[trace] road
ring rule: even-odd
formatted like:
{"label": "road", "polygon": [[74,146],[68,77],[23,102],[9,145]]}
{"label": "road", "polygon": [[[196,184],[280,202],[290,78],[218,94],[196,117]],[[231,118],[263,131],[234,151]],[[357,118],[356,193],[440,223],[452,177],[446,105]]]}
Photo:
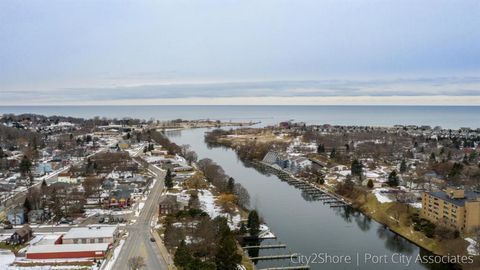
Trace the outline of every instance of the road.
{"label": "road", "polygon": [[151,223],[153,219],[158,211],[158,203],[164,187],[164,182],[165,172],[162,171],[151,165],[148,168],[157,175],[157,180],[150,192],[149,196],[145,202],[144,206],[134,224],[127,226],[128,236],[112,269],[128,270],[128,259],[135,256],[140,256],[144,258],[146,264],[145,269],[156,269],[160,270],[164,269],[168,269],[167,264],[161,254],[156,242],[151,242],[150,239],[152,237],[151,232]]}

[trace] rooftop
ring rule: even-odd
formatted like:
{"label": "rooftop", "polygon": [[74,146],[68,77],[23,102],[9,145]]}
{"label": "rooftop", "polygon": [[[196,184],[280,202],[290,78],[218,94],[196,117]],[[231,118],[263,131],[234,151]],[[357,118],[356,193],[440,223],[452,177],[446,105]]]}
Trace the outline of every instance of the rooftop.
{"label": "rooftop", "polygon": [[439,191],[435,192],[429,192],[428,194],[458,206],[464,206],[466,201],[470,201],[475,200],[480,197],[480,193],[472,191],[465,192],[465,197],[460,199],[455,199],[450,197],[446,192],[442,191]]}
{"label": "rooftop", "polygon": [[117,229],[117,226],[91,226],[87,227],[83,227],[73,228],[68,231],[63,237],[63,239],[68,239],[89,238],[97,238],[112,237]]}
{"label": "rooftop", "polygon": [[70,244],[48,245],[38,245],[30,246],[27,251],[26,254],[33,253],[48,253],[67,252],[71,252],[94,251],[107,251],[109,244],[107,243],[96,243],[94,244]]}

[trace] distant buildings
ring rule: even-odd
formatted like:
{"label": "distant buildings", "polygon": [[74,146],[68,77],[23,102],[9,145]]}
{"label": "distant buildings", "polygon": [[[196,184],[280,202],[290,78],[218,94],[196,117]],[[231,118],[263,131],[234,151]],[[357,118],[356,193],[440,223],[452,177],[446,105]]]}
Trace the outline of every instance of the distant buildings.
{"label": "distant buildings", "polygon": [[462,189],[447,188],[446,191],[430,192],[424,193],[422,197],[422,209],[421,213],[423,217],[432,222],[437,224],[441,222],[453,229],[465,232],[470,232],[476,228],[480,227],[480,193],[474,192],[467,192]]}

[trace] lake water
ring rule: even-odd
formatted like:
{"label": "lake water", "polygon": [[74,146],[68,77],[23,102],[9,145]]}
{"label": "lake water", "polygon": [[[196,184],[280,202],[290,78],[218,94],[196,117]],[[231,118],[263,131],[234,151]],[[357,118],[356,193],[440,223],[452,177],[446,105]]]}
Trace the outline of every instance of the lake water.
{"label": "lake water", "polygon": [[96,116],[114,118],[122,118],[126,117],[148,119],[153,118],[158,120],[185,119],[217,119],[227,121],[249,120],[260,121],[264,124],[272,124],[288,120],[302,121],[311,124],[367,125],[391,126],[397,124],[408,124],[438,126],[446,128],[458,128],[463,127],[480,128],[480,106],[10,106],[0,106],[0,113],[34,113],[48,115],[61,115],[87,118]]}
{"label": "lake water", "polygon": [[[419,253],[428,254],[418,247],[403,238],[396,235],[381,225],[358,212],[350,208],[331,208],[319,201],[309,200],[302,191],[282,181],[274,175],[265,175],[250,167],[244,165],[237,157],[235,152],[229,149],[221,148],[209,148],[204,142],[203,137],[205,129],[194,129],[192,130],[172,131],[167,133],[171,140],[179,144],[188,144],[196,151],[200,158],[210,158],[222,166],[226,173],[233,177],[249,191],[251,198],[251,207],[258,210],[273,232],[277,235],[278,239],[269,243],[277,243],[281,242],[287,244],[287,249],[267,250],[260,251],[260,255],[284,254],[299,253],[313,259],[319,253],[325,253],[338,256],[347,255],[352,257],[352,263],[324,263],[310,264],[311,269],[330,269],[334,270],[353,269],[392,269],[451,269],[443,265],[423,265],[412,261],[407,267],[407,262],[392,262],[392,260],[415,258]],[[296,266],[287,258],[286,260],[264,261],[257,265],[259,269],[278,266]],[[387,258],[387,263],[376,263],[365,261],[365,257],[370,255]]]}
{"label": "lake water", "polygon": [[[257,209],[276,235],[279,241],[287,244],[287,250],[276,250],[260,251],[260,255],[295,252],[313,259],[320,253],[326,253],[333,256],[347,255],[352,257],[352,263],[311,263],[311,269],[379,269],[450,269],[443,265],[424,265],[410,261],[407,267],[408,259],[415,260],[415,255],[426,253],[417,246],[394,234],[376,222],[350,208],[331,208],[318,201],[308,200],[302,192],[273,175],[265,175],[250,167],[244,165],[232,150],[221,148],[208,148],[203,139],[204,129],[169,132],[170,138],[178,144],[189,144],[198,154],[200,158],[211,158],[224,168],[227,173],[248,189],[251,196],[251,206]],[[276,123],[287,120],[303,121],[310,124],[371,125],[390,126],[396,124],[437,125],[447,128],[469,127],[480,128],[480,107],[421,106],[67,106],[2,106],[0,113],[34,113],[48,115],[61,115],[87,118],[96,116],[115,118],[129,117],[147,119],[167,120],[180,118],[185,119],[193,119],[248,120],[261,121],[263,125]],[[296,266],[287,260],[260,262],[259,268],[282,265]],[[363,260],[368,255],[388,258],[388,263],[370,263]],[[393,264],[392,259],[399,261]]]}

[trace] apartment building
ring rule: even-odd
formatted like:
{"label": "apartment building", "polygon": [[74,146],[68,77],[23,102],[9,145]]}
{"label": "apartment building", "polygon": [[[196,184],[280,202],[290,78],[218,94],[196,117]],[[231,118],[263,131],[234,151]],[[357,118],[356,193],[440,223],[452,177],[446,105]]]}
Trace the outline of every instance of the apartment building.
{"label": "apartment building", "polygon": [[480,193],[456,188],[448,188],[444,191],[430,192],[425,192],[422,197],[422,217],[432,222],[437,224],[441,222],[454,229],[464,232],[470,232],[476,228],[480,228]]}

